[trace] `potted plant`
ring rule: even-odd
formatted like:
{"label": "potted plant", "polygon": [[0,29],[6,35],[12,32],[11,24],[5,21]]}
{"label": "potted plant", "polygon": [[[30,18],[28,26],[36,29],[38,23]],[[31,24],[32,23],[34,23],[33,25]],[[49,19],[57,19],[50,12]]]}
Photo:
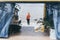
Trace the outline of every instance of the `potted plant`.
{"label": "potted plant", "polygon": [[[45,32],[49,35],[51,39],[56,39],[55,31],[53,21],[53,17],[51,16],[48,18],[44,18],[43,25],[45,25]],[[50,18],[50,19],[49,20],[49,18]]]}
{"label": "potted plant", "polygon": [[45,31],[49,36],[50,33],[50,26],[49,22],[45,19],[44,19],[43,23]]}

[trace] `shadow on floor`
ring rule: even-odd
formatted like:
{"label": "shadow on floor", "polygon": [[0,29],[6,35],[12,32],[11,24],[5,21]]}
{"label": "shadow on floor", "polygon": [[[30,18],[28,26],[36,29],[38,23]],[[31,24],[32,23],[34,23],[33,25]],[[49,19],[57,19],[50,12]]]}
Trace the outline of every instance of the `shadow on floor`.
{"label": "shadow on floor", "polygon": [[10,37],[13,36],[49,36],[45,33],[39,32],[35,32],[34,27],[22,27],[20,31],[21,32],[19,32],[15,34],[14,33],[10,35]]}

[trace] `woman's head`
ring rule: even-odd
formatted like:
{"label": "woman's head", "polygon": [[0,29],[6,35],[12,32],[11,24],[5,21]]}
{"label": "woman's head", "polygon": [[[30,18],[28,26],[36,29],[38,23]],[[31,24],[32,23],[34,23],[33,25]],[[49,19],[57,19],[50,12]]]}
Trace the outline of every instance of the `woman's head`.
{"label": "woman's head", "polygon": [[28,14],[29,15],[30,15],[29,11]]}

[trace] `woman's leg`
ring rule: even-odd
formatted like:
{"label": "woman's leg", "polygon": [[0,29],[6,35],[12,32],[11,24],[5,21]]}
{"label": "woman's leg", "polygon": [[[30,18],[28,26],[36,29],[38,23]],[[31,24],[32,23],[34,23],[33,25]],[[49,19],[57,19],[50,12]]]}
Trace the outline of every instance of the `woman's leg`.
{"label": "woman's leg", "polygon": [[30,20],[28,18],[28,26],[30,24]]}
{"label": "woman's leg", "polygon": [[27,23],[29,26],[30,22],[30,19],[27,19]]}

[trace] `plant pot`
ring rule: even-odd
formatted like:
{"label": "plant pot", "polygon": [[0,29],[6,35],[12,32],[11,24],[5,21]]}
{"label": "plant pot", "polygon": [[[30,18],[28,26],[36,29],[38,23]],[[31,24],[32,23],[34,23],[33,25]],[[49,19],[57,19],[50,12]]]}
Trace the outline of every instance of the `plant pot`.
{"label": "plant pot", "polygon": [[45,28],[45,32],[49,37],[50,34],[50,30],[49,26],[46,26]]}
{"label": "plant pot", "polygon": [[21,29],[21,26],[12,24],[9,26],[9,28],[8,33],[10,37],[11,34],[15,34],[20,33]]}
{"label": "plant pot", "polygon": [[55,40],[56,40],[56,38],[55,29],[50,29],[50,39]]}

